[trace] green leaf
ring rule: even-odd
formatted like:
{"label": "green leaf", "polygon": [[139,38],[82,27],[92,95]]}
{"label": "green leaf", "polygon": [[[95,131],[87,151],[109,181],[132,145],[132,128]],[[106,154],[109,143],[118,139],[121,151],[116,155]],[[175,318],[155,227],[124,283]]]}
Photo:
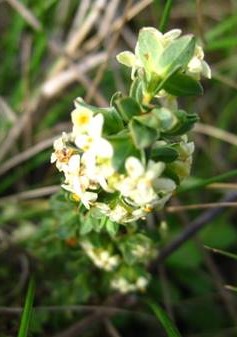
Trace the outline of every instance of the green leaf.
{"label": "green leaf", "polygon": [[150,74],[150,76],[144,76],[144,82],[143,80],[144,87],[144,91],[145,91],[153,96],[163,87],[163,84],[167,79],[168,78],[162,79],[156,72],[152,71],[148,74]]}
{"label": "green leaf", "polygon": [[108,219],[106,222],[105,227],[106,225],[106,229],[111,237],[115,237],[119,229],[119,224],[115,222],[111,221]]}
{"label": "green leaf", "polygon": [[198,115],[194,113],[192,114],[185,113],[187,112],[185,111],[180,109],[175,112],[175,116],[177,117],[178,121],[174,127],[170,130],[164,133],[167,135],[177,136],[178,135],[182,135],[188,131],[191,130],[194,125],[199,119]]}
{"label": "green leaf", "polygon": [[160,125],[159,126],[159,122],[156,116],[152,113],[147,113],[140,116],[132,118],[137,121],[145,126],[146,126],[155,130],[157,130],[156,131],[158,135],[158,129]]}
{"label": "green leaf", "polygon": [[115,101],[123,97],[122,93],[119,91],[117,92],[115,92],[112,96],[110,100],[110,105],[111,107],[115,107]]}
{"label": "green leaf", "polygon": [[155,72],[158,67],[159,63],[159,57],[163,50],[164,49],[160,38],[159,32],[154,28],[150,27],[147,27],[140,30],[138,38],[137,50],[137,54],[140,59],[142,62],[144,67],[147,74],[148,75],[151,71]]}
{"label": "green leaf", "polygon": [[140,114],[142,110],[141,109],[140,105],[138,104],[136,100],[131,97],[123,97],[125,98],[121,98],[115,101],[115,105],[118,111],[122,117],[125,122],[127,122],[134,116],[136,116]]}
{"label": "green leaf", "polygon": [[158,146],[154,148],[153,147],[151,154],[151,158],[155,160],[156,161],[161,161],[167,163],[173,162],[174,161],[178,158],[178,154],[177,150],[176,150],[170,146]]}
{"label": "green leaf", "polygon": [[140,104],[142,104],[143,98],[143,86],[142,82],[140,78],[136,78],[132,83],[131,87],[130,88],[129,96],[130,96],[134,99]]}
{"label": "green leaf", "polygon": [[189,62],[193,55],[195,46],[195,40],[194,36],[190,35],[186,35],[175,40],[164,50],[159,59],[159,63],[158,66],[159,72],[163,75],[167,75],[175,69],[185,66]]}
{"label": "green leaf", "polygon": [[108,108],[100,109],[104,117],[104,121],[103,132],[108,135],[116,133],[120,131],[124,128],[123,123],[120,116],[116,110],[117,109],[110,107],[112,108]]}
{"label": "green leaf", "polygon": [[164,328],[166,332],[168,337],[181,337],[181,336],[178,330],[174,324],[163,309],[155,303],[154,302],[149,300],[148,303],[149,307],[151,308],[155,315],[157,317],[161,324]]}
{"label": "green leaf", "polygon": [[18,337],[26,337],[28,333],[28,329],[32,312],[33,306],[33,302],[35,291],[35,283],[33,278],[31,278],[29,284],[28,288],[25,302],[23,311],[21,317],[20,327],[18,333]]}
{"label": "green leaf", "polygon": [[189,76],[183,74],[177,73],[173,75],[164,83],[163,88],[164,89],[170,94],[176,96],[191,96],[202,95],[203,93],[203,89],[200,83]]}
{"label": "green leaf", "polygon": [[132,119],[129,124],[129,128],[131,132],[132,138],[135,145],[138,149],[143,149],[150,146],[157,138],[158,134],[156,130],[147,126],[146,126],[136,119]]}
{"label": "green leaf", "polygon": [[164,74],[163,80],[154,82],[155,85],[156,82],[156,85],[155,86],[154,84],[152,88],[151,85],[150,85],[147,87],[152,89],[153,96],[154,95],[155,95],[162,89],[163,89],[167,81],[180,70],[181,66],[177,66],[172,69],[166,74]]}
{"label": "green leaf", "polygon": [[172,130],[173,126],[175,126],[177,122],[177,119],[174,112],[166,108],[162,107],[163,108],[156,108],[152,110],[152,112],[153,116],[157,119],[158,127],[161,132],[167,132],[171,130]]}
{"label": "green leaf", "polygon": [[134,145],[130,136],[126,133],[118,135],[109,137],[108,138],[113,147],[114,151],[113,160],[112,158],[112,163],[115,169],[122,173],[125,171],[124,166],[125,160],[130,156],[137,156],[140,154],[139,153],[134,146]]}
{"label": "green leaf", "polygon": [[164,176],[166,176],[166,177],[171,179],[175,181],[174,182],[178,185],[180,185],[180,180],[179,176],[175,173],[173,169],[167,165],[164,172]]}
{"label": "green leaf", "polygon": [[124,126],[120,116],[114,107],[104,108],[100,108],[87,104],[82,100],[76,100],[76,104],[87,108],[93,112],[94,114],[98,114],[100,113],[102,114],[104,118],[104,122],[103,131],[106,135],[108,135],[119,132],[119,131],[123,130]]}
{"label": "green leaf", "polygon": [[93,224],[94,222],[98,222],[98,219],[94,219],[89,216],[89,214],[83,219],[84,220],[80,222],[80,233],[81,235],[85,235],[92,231],[94,226]]}

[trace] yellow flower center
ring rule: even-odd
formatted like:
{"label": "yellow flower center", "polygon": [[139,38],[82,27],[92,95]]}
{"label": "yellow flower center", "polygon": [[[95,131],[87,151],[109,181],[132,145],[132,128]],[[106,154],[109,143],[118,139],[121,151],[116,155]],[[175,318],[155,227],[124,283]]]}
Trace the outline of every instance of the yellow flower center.
{"label": "yellow flower center", "polygon": [[90,122],[90,120],[93,115],[93,113],[88,109],[82,109],[80,110],[74,110],[72,113],[72,121],[75,126],[84,127],[82,126],[87,126]]}
{"label": "yellow flower center", "polygon": [[89,119],[90,119],[88,115],[89,114],[83,114],[83,113],[77,116],[77,124],[80,125],[85,125],[89,123]]}
{"label": "yellow flower center", "polygon": [[145,212],[149,212],[148,213],[152,211],[152,207],[149,205],[145,205],[145,207],[143,208]]}
{"label": "yellow flower center", "polygon": [[80,198],[77,194],[73,193],[72,195],[72,199],[77,202],[81,201],[80,200]]}

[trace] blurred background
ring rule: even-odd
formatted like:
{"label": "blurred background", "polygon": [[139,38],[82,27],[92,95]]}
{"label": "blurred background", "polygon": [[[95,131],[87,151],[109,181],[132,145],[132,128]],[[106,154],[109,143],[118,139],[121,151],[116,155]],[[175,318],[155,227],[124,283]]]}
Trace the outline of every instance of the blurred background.
{"label": "blurred background", "polygon": [[[138,336],[166,336],[164,331],[144,303],[146,296],[154,299],[163,306],[185,337],[218,337],[237,336],[237,272],[236,250],[237,238],[237,184],[236,179],[237,147],[237,65],[236,58],[237,36],[237,0],[182,0],[170,1],[170,17],[166,29],[180,28],[186,33],[195,33],[204,48],[206,60],[212,68],[212,80],[203,80],[204,96],[196,98],[182,98],[181,104],[187,111],[199,113],[200,121],[190,135],[196,146],[192,174],[180,191],[171,201],[165,211],[157,216],[157,225],[162,221],[161,257],[153,269],[153,280],[147,294],[122,297],[106,297],[104,292],[92,291],[85,276],[88,271],[82,271],[71,242],[62,242],[54,232],[58,219],[65,225],[71,220],[63,218],[63,212],[54,213],[54,200],[49,197],[59,190],[60,176],[49,162],[53,141],[61,132],[70,130],[70,115],[75,97],[82,96],[88,102],[102,107],[107,106],[113,93],[118,90],[126,93],[129,87],[130,71],[116,62],[115,55],[122,50],[133,50],[139,29],[146,25],[159,28],[167,1],[152,0],[0,0],[1,61],[0,66],[0,311],[0,337],[16,336],[29,275],[34,271],[37,275],[35,305],[38,309],[34,311],[30,329],[30,336],[54,336],[58,337],[95,336],[127,337]],[[176,249],[172,248],[172,240],[180,233],[186,233],[181,246]],[[200,229],[193,239],[196,226]],[[194,229],[187,234],[187,227]],[[109,304],[115,309],[105,308]]]}

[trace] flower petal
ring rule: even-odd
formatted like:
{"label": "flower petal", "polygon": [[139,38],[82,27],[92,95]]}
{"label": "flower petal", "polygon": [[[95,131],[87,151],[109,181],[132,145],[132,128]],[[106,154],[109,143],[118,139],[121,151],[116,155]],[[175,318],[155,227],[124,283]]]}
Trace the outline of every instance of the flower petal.
{"label": "flower petal", "polygon": [[136,58],[134,54],[132,52],[128,51],[126,51],[119,53],[116,57],[118,62],[128,67],[132,67],[134,66],[136,62]]}
{"label": "flower petal", "polygon": [[129,176],[130,176],[136,179],[137,178],[144,174],[144,168],[142,164],[139,159],[136,158],[131,156],[126,159],[125,166],[127,172]]}

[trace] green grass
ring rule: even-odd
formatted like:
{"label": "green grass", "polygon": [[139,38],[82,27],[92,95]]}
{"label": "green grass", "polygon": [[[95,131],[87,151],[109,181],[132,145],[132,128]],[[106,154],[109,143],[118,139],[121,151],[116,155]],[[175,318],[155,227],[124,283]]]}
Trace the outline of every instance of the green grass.
{"label": "green grass", "polygon": [[17,336],[20,337],[27,337],[28,335],[28,331],[31,317],[33,308],[33,304],[35,289],[35,282],[33,278],[30,279],[32,280],[30,280],[27,292],[24,306],[21,318],[18,334]]}

